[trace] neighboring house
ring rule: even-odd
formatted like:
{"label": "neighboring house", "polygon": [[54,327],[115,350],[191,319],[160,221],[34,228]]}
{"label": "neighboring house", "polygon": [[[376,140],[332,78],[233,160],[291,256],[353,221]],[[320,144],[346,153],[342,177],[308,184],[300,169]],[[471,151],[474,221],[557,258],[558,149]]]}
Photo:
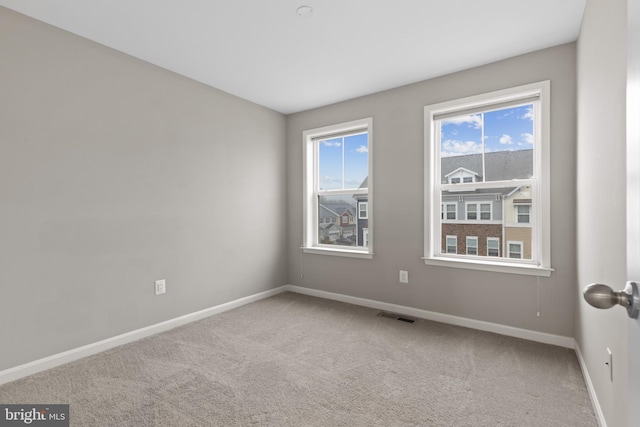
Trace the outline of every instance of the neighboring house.
{"label": "neighboring house", "polygon": [[357,226],[354,205],[342,200],[337,201],[323,200],[319,205],[318,228],[318,239],[320,243],[329,244],[351,245],[352,246],[356,244],[356,240]]}
{"label": "neighboring house", "polygon": [[504,242],[506,253],[513,257],[518,258],[517,254],[520,253],[522,258],[527,259],[531,259],[532,233],[532,202],[531,189],[528,187],[519,187],[504,198]]}
{"label": "neighboring house", "polygon": [[[531,246],[532,236],[530,219],[531,211],[531,196],[529,188],[514,187],[510,188],[483,189],[443,192],[441,209],[442,227],[442,252],[483,256],[504,256],[516,258],[531,258]],[[443,157],[441,167],[442,184],[449,184],[497,181],[528,178],[532,176],[533,166],[533,150],[519,150],[484,153],[484,170],[486,177],[482,175],[483,167],[483,159],[481,154]]]}
{"label": "neighboring house", "polygon": [[[353,197],[356,201],[357,223],[357,246],[368,247],[369,241],[369,230],[368,226],[369,210],[368,195],[357,195]],[[368,177],[363,180],[363,181],[359,188],[368,188]]]}
{"label": "neighboring house", "polygon": [[339,225],[335,223],[323,224],[319,225],[319,235],[318,237],[320,242],[326,244],[334,244],[341,236],[341,229]]}

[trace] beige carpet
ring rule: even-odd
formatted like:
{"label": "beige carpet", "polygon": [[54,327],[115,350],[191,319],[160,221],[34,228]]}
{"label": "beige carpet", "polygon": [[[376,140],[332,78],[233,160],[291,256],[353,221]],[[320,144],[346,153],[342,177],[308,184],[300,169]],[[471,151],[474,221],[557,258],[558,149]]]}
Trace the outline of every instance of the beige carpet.
{"label": "beige carpet", "polygon": [[568,349],[422,320],[412,324],[377,316],[376,310],[289,293],[280,295],[26,378],[0,387],[0,403],[70,403],[71,426],[483,426],[597,426],[595,417],[574,351]]}

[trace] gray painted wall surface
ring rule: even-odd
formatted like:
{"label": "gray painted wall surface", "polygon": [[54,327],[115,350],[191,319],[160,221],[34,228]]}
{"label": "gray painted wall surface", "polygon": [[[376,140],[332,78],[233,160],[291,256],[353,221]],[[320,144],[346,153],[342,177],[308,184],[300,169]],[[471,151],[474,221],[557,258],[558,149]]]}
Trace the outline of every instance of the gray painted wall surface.
{"label": "gray painted wall surface", "polygon": [[[536,52],[477,68],[309,111],[287,116],[287,146],[289,228],[288,253],[290,283],[301,286],[404,305],[474,319],[573,337],[576,275],[575,186],[576,125],[575,43]],[[552,265],[556,270],[550,278],[540,278],[540,317],[537,317],[537,281],[535,277],[428,266],[419,258],[423,255],[423,106],[431,104],[548,79],[551,80],[551,155]],[[301,253],[302,229],[302,131],[370,116],[373,117],[375,248],[374,260],[365,260]],[[409,270],[409,285],[398,283],[398,269]],[[428,54],[417,49],[416,54]]]}
{"label": "gray painted wall surface", "polygon": [[[286,233],[285,116],[4,9],[0,8],[0,311],[0,370],[286,284],[286,259],[282,255]],[[153,293],[154,279],[167,279],[167,294],[156,297]]]}
{"label": "gray painted wall surface", "polygon": [[[576,293],[576,336],[608,426],[627,426],[627,317],[624,309],[598,310],[588,306],[581,296],[584,287],[592,282],[606,283],[616,289],[622,289],[626,280],[626,123],[625,115],[626,89],[626,30],[627,26],[626,0],[588,0],[584,16],[577,51],[578,99],[578,131],[577,174],[578,192],[577,209],[578,251],[578,279]],[[607,347],[611,348],[614,358],[614,381],[610,382],[605,364]]]}

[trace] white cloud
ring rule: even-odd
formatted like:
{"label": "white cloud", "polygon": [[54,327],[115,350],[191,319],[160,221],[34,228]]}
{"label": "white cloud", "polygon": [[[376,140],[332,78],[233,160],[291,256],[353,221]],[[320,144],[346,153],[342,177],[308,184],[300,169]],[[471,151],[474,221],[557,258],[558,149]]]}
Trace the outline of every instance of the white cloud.
{"label": "white cloud", "polygon": [[500,137],[499,142],[504,145],[509,145],[513,144],[513,141],[510,135],[504,134]]}
{"label": "white cloud", "polygon": [[522,133],[521,136],[525,144],[533,145],[534,143],[534,138],[532,134],[530,133]]}
{"label": "white cloud", "polygon": [[448,118],[443,120],[443,125],[449,124],[453,124],[457,125],[466,124],[472,125],[473,127],[477,129],[481,128],[482,124],[482,119],[480,115],[467,115],[463,116]]}
{"label": "white cloud", "polygon": [[324,146],[333,147],[341,147],[341,142],[333,141],[322,141],[322,143]]}
{"label": "white cloud", "polygon": [[366,146],[360,145],[355,151],[359,153],[368,153],[368,147]]}
{"label": "white cloud", "polygon": [[474,141],[467,141],[465,142],[457,140],[447,140],[442,143],[441,150],[441,156],[445,157],[470,154],[481,153],[482,151],[482,144]]}
{"label": "white cloud", "polygon": [[519,118],[523,119],[527,119],[532,121],[534,117],[533,111],[533,107],[531,106],[532,107],[528,107],[526,113],[522,116]]}

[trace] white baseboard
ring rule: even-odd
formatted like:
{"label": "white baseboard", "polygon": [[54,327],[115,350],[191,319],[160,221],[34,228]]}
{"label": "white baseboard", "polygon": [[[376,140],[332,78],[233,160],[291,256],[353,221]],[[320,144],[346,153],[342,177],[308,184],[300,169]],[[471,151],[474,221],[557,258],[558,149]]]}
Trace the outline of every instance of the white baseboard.
{"label": "white baseboard", "polygon": [[483,321],[445,314],[409,307],[372,300],[292,285],[285,285],[285,290],[306,295],[344,302],[376,309],[393,312],[433,321],[465,327],[529,340],[574,349],[575,347],[575,342],[574,338],[529,330]]}
{"label": "white baseboard", "polygon": [[286,291],[333,300],[406,315],[429,320],[540,342],[575,349],[575,340],[572,338],[528,330],[450,315],[409,307],[351,296],[307,288],[291,285],[285,285],[276,288],[172,319],[153,325],[50,356],[8,369],[0,371],[0,385],[95,354],[113,348],[192,322],[279,294]]}
{"label": "white baseboard", "polygon": [[607,425],[603,412],[596,394],[594,385],[593,384],[585,361],[582,354],[579,344],[576,341],[575,349],[577,356],[583,375],[593,407],[598,423],[600,427],[607,427]]}
{"label": "white baseboard", "polygon": [[67,351],[50,356],[8,369],[0,371],[0,385],[49,369],[110,349],[189,323],[257,301],[273,296],[288,290],[286,286],[280,287],[245,297],[159,323],[100,341]]}

